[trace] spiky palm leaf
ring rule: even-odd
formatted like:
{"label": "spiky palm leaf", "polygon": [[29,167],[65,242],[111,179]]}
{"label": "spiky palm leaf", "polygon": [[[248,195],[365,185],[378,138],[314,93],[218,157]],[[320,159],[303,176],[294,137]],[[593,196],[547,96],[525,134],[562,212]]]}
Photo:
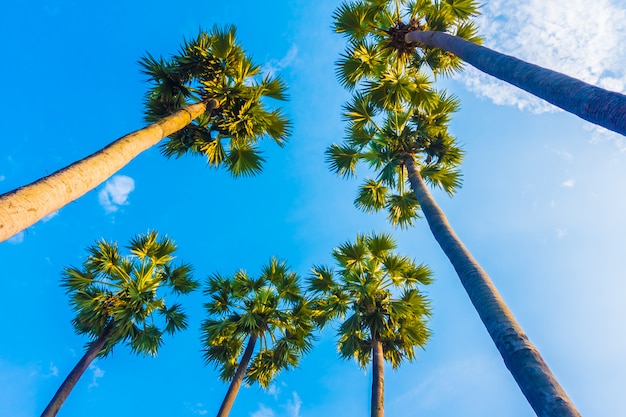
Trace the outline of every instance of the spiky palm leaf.
{"label": "spiky palm leaf", "polygon": [[374,233],[367,235],[358,235],[355,241],[342,243],[332,253],[339,269],[335,272],[327,267],[314,267],[309,282],[309,290],[317,295],[319,305],[324,306],[325,324],[337,318],[343,318],[338,328],[340,357],[348,359],[355,358],[363,368],[371,362],[372,339],[382,340],[385,358],[396,367],[402,359],[412,360],[415,356],[414,349],[425,345],[429,335],[425,322],[430,314],[429,302],[418,290],[418,285],[431,283],[431,272],[426,266],[417,264],[409,258],[395,254],[396,242],[390,234]]}
{"label": "spiky palm leaf", "polygon": [[286,87],[281,79],[262,72],[260,66],[254,64],[236,40],[235,27],[230,26],[223,28],[214,27],[211,32],[200,32],[198,36],[184,43],[179,52],[168,60],[147,55],[139,62],[152,85],[146,96],[146,120],[156,121],[194,102],[203,101],[207,103],[208,111],[192,122],[185,128],[171,135],[160,147],[166,157],[180,157],[188,153],[204,156],[210,166],[227,168],[234,176],[256,175],[260,172],[264,161],[256,144],[267,136],[280,146],[284,145],[290,133],[291,123],[281,110],[268,108],[267,99],[287,100]]}
{"label": "spiky palm leaf", "polygon": [[128,344],[135,353],[154,355],[162,343],[162,334],[166,332],[172,334],[187,327],[187,320],[180,304],[166,305],[164,296],[169,292],[176,294],[185,294],[194,290],[198,284],[191,276],[192,267],[188,264],[172,265],[176,246],[172,240],[153,231],[132,238],[128,247],[131,254],[125,257],[121,254],[117,244],[101,240],[87,249],[89,255],[81,267],[69,267],[64,269],[62,285],[69,295],[72,307],[76,314],[72,324],[78,334],[87,334],[93,339],[97,339],[107,326],[112,325],[113,331],[100,355],[107,355],[117,343],[123,342]]}
{"label": "spiky palm leaf", "polygon": [[299,358],[310,350],[312,341],[313,313],[300,287],[298,275],[292,272],[284,261],[273,258],[263,267],[260,275],[256,278],[249,276],[243,269],[230,276],[215,274],[209,277],[206,282],[204,292],[211,299],[205,305],[207,317],[202,324],[202,342],[205,361],[214,364],[223,380],[228,381],[232,379],[240,362],[244,347],[244,341],[253,336],[258,337],[259,347],[253,355],[245,372],[245,381],[249,384],[257,383],[266,388],[273,378],[282,370],[297,366]]}

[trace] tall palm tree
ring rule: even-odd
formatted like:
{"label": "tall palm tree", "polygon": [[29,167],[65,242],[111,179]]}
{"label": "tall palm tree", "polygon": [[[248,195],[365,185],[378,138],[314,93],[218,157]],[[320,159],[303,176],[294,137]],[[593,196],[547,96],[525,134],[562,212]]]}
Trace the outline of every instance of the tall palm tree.
{"label": "tall palm tree", "polygon": [[478,2],[474,0],[363,0],[344,3],[335,13],[335,30],[350,37],[350,45],[343,59],[345,78],[349,79],[361,72],[371,71],[393,51],[410,59],[418,67],[426,64],[437,72],[443,73],[460,69],[463,60],[479,70],[520,88],[590,122],[626,136],[626,95],[606,90],[571,77],[480,46],[481,40],[477,35],[477,28],[470,19],[478,13]]}
{"label": "tall palm tree", "polygon": [[345,359],[355,358],[360,366],[365,368],[372,363],[372,382],[371,417],[384,417],[384,361],[388,361],[394,369],[398,368],[402,361],[415,359],[415,349],[424,347],[430,335],[425,321],[430,315],[429,302],[418,289],[418,285],[429,284],[432,280],[430,270],[423,264],[418,265],[410,258],[395,254],[396,244],[391,235],[382,233],[372,235],[358,235],[355,242],[347,242],[333,250],[333,256],[339,268],[336,273],[330,268],[323,266],[315,266],[309,283],[310,289],[318,296],[316,306],[319,310],[320,324],[324,325],[337,318],[342,319],[338,332],[340,356]]}
{"label": "tall palm tree", "polygon": [[230,276],[212,275],[207,280],[204,292],[211,299],[205,305],[208,316],[202,323],[202,340],[205,362],[214,364],[220,372],[220,378],[230,384],[217,416],[222,417],[228,416],[242,383],[258,383],[266,389],[281,370],[297,367],[301,356],[309,352],[312,345],[313,316],[309,304],[301,289],[298,275],[290,270],[285,262],[272,257],[258,278],[251,278],[243,269]]}
{"label": "tall palm tree", "polygon": [[187,153],[205,156],[210,166],[225,168],[235,176],[252,175],[260,172],[264,161],[257,147],[259,139],[271,137],[279,146],[283,146],[290,131],[290,122],[279,109],[267,109],[266,98],[286,100],[285,85],[280,79],[263,73],[260,67],[254,64],[235,39],[235,27],[221,29],[216,27],[210,32],[200,32],[196,38],[184,43],[180,51],[168,60],[147,54],[139,63],[153,85],[146,95],[146,119],[151,125],[120,138],[93,154],[30,184],[0,195],[0,242],[8,238],[98,186],[142,152],[169,137],[161,146],[164,156],[179,157]]}
{"label": "tall palm tree", "polygon": [[159,237],[155,231],[133,237],[128,247],[130,255],[124,256],[120,253],[117,243],[110,243],[102,240],[87,249],[89,255],[80,268],[72,267],[65,268],[62,283],[70,297],[70,302],[77,315],[72,321],[75,331],[80,334],[87,334],[92,340],[88,343],[86,352],[61,385],[44,411],[42,417],[55,416],[80,378],[93,360],[108,355],[118,343],[127,344],[136,354],[156,355],[162,343],[163,332],[172,334],[187,327],[187,317],[179,303],[167,305],[164,296],[168,292],[178,295],[190,293],[199,285],[191,276],[191,266],[187,264],[173,265],[175,245],[168,237]]}
{"label": "tall palm tree", "polygon": [[[458,238],[426,187],[425,180],[451,194],[460,186],[458,166],[463,154],[447,127],[451,114],[458,106],[458,101],[444,93],[438,93],[429,103],[421,108],[396,102],[394,110],[384,109],[368,95],[355,95],[353,102],[347,105],[345,116],[348,121],[347,138],[342,145],[332,145],[326,152],[332,170],[343,176],[355,175],[358,162],[364,162],[377,173],[376,179],[367,179],[360,188],[354,205],[368,212],[388,209],[390,223],[402,227],[411,226],[421,210],[424,214],[434,236],[454,267],[468,295],[513,377],[538,416],[580,416],[577,411],[537,350],[528,339],[499,294],[491,280]],[[413,193],[406,192],[410,188]]]}

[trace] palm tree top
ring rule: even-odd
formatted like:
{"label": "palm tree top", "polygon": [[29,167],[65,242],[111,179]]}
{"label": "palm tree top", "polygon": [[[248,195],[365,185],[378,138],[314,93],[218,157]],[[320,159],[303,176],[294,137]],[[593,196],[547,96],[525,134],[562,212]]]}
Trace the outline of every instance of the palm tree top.
{"label": "palm tree top", "polygon": [[332,251],[338,270],[320,265],[313,267],[308,288],[317,295],[315,302],[318,324],[322,327],[335,320],[342,319],[338,329],[340,356],[347,359],[354,358],[364,368],[371,360],[372,339],[381,340],[385,357],[395,369],[403,359],[411,360],[415,359],[415,348],[424,346],[430,333],[425,324],[426,318],[430,316],[429,302],[418,287],[432,283],[432,271],[423,264],[418,264],[409,257],[395,254],[396,244],[392,236],[386,233],[358,234],[355,241],[347,241]]}
{"label": "palm tree top", "polygon": [[478,2],[471,0],[359,0],[344,2],[333,14],[335,31],[348,37],[348,46],[338,62],[337,75],[343,85],[351,90],[360,82],[379,77],[381,72],[386,70],[388,66],[409,67],[419,70],[426,65],[435,74],[449,74],[462,69],[462,62],[456,57],[448,52],[418,44],[410,44],[405,41],[405,35],[410,32],[428,30],[446,32],[470,41],[480,43],[481,39],[477,34],[477,27],[471,19],[478,14]]}
{"label": "palm tree top", "polygon": [[87,334],[94,340],[107,328],[112,328],[112,332],[101,354],[106,356],[118,342],[126,342],[135,353],[155,355],[162,342],[163,333],[174,333],[187,327],[187,318],[180,304],[176,303],[168,306],[165,299],[166,294],[180,295],[192,292],[199,285],[192,277],[192,267],[188,264],[172,265],[176,244],[166,236],[159,237],[157,232],[153,231],[132,238],[128,247],[130,255],[122,255],[117,243],[101,240],[87,249],[89,255],[81,267],[65,267],[61,284],[70,296],[70,303],[77,316],[71,321],[77,333]]}
{"label": "palm tree top", "polygon": [[267,387],[279,371],[297,366],[300,357],[311,350],[313,337],[311,332],[314,326],[309,301],[301,289],[298,275],[290,269],[286,262],[273,257],[262,269],[258,277],[252,277],[243,269],[227,277],[217,273],[208,277],[205,284],[204,293],[210,300],[204,304],[208,317],[202,324],[202,340],[205,362],[214,364],[220,372],[220,377],[225,381],[232,379],[239,364],[245,341],[251,337],[259,338],[259,347],[246,372],[245,380],[249,385],[258,382],[262,387]]}
{"label": "palm tree top", "polygon": [[188,153],[205,156],[209,165],[215,167],[224,167],[235,176],[256,174],[260,172],[264,161],[258,148],[258,142],[265,137],[273,139],[275,143],[283,147],[290,133],[291,123],[281,109],[268,108],[268,99],[287,100],[285,83],[279,78],[265,72],[247,56],[242,46],[237,43],[235,26],[220,28],[216,26],[209,32],[201,31],[195,38],[185,41],[177,54],[168,59],[156,58],[148,53],[139,63],[152,85],[146,95],[146,120],[150,122],[156,121],[196,102],[206,102],[207,111],[182,130],[171,135],[160,148],[166,157],[179,157]]}

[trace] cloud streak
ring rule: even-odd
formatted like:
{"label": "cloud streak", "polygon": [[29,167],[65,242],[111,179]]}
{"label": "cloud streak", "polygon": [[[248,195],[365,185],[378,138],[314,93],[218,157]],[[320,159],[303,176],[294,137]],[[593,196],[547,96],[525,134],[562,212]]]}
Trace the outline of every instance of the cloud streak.
{"label": "cloud streak", "polygon": [[112,213],[117,211],[122,206],[128,204],[128,197],[135,187],[134,181],[131,177],[120,175],[116,175],[106,182],[104,188],[99,192],[98,196],[99,202],[104,209],[106,213]]}

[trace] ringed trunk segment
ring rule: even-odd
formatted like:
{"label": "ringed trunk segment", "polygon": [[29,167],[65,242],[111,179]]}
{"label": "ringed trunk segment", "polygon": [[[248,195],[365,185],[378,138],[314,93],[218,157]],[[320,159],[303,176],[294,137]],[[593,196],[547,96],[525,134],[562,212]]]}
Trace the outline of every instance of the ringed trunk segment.
{"label": "ringed trunk segment", "polygon": [[442,49],[452,53],[481,71],[520,88],[566,111],[574,114],[585,120],[626,136],[626,95],[615,92],[609,91],[555,71],[544,68],[498,52],[446,33],[433,31],[413,31],[405,35],[405,41],[409,43],[418,43]]}
{"label": "ringed trunk segment", "polygon": [[455,269],[471,301],[510,372],[538,417],[580,417],[579,413],[544,361],[539,352],[529,340],[513,316],[488,275],[480,266],[456,235],[445,216],[432,197],[412,157],[408,156],[405,161],[408,170],[410,183],[431,230],[435,238]]}
{"label": "ringed trunk segment", "polygon": [[371,410],[371,417],[384,417],[384,360],[382,342],[377,338],[373,338],[372,343],[372,387]]}
{"label": "ringed trunk segment", "polygon": [[206,111],[211,111],[219,105],[216,100],[209,100],[208,103],[201,102],[190,105],[163,119],[144,128],[124,136],[118,139],[95,153],[32,183],[1,195],[0,196],[0,242],[5,240],[80,197],[105,181],[142,152],[155,145],[164,138],[180,130]]}
{"label": "ringed trunk segment", "polygon": [[105,328],[100,336],[92,343],[90,347],[68,375],[57,391],[48,405],[41,415],[41,417],[54,417],[57,413],[81,377],[89,366],[102,350],[115,327],[111,321]]}
{"label": "ringed trunk segment", "polygon": [[239,390],[242,383],[255,347],[256,342],[259,335],[253,334],[250,336],[244,353],[222,403],[218,412],[217,417],[227,417],[233,405]]}

